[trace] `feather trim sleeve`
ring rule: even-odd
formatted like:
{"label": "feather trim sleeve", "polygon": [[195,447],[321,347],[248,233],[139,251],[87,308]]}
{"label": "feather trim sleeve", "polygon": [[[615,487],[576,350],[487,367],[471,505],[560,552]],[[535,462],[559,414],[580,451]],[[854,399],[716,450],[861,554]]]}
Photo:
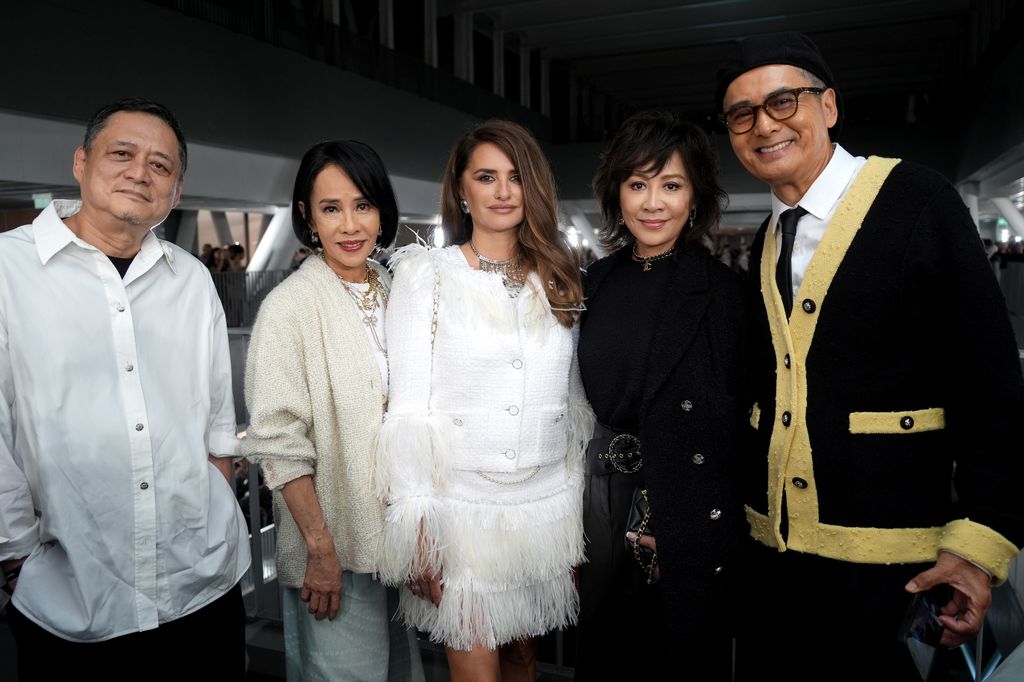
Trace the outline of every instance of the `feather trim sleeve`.
{"label": "feather trim sleeve", "polygon": [[450,468],[452,426],[444,419],[430,414],[432,347],[431,329],[434,310],[435,264],[431,253],[420,245],[411,245],[399,250],[392,258],[395,272],[386,320],[390,378],[389,410],[379,432],[375,452],[375,478],[378,496],[388,505],[380,570],[382,581],[396,585],[428,568],[440,569],[437,490],[445,484]]}
{"label": "feather trim sleeve", "polygon": [[578,324],[573,331],[574,343],[569,378],[568,407],[568,439],[567,466],[574,480],[582,480],[586,450],[593,433],[596,418],[586,398],[577,356],[577,348],[579,329]]}

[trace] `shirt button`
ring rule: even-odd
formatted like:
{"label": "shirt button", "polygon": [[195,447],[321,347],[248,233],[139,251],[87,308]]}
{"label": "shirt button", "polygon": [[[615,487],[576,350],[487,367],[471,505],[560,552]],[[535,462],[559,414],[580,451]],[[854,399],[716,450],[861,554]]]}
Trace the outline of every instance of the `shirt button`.
{"label": "shirt button", "polygon": [[793,485],[797,488],[802,489],[807,489],[808,485],[807,481],[799,477],[794,477],[792,480]]}
{"label": "shirt button", "polygon": [[119,312],[123,312],[125,311],[125,307],[122,303],[118,303],[115,305],[115,309]]}
{"label": "shirt button", "polygon": [[910,416],[904,416],[900,421],[900,425],[902,429],[907,430],[913,428],[914,424],[914,419]]}
{"label": "shirt button", "polygon": [[805,299],[802,303],[802,308],[804,312],[810,314],[814,312],[816,308],[816,305],[814,301],[810,299]]}
{"label": "shirt button", "polygon": [[523,364],[522,360],[518,359],[516,359],[511,362],[512,366],[516,369],[521,369],[523,365]]}
{"label": "shirt button", "polygon": [[696,453],[691,458],[693,463],[699,465],[703,464],[705,460],[704,456],[700,453]]}
{"label": "shirt button", "polygon": [[686,412],[690,412],[693,408],[693,404],[689,399],[683,400],[680,404],[681,409]]}
{"label": "shirt button", "polygon": [[507,410],[512,416],[516,416],[519,412],[519,408],[517,406],[513,405],[507,408]]}
{"label": "shirt button", "polygon": [[714,575],[719,575],[724,571],[724,567],[722,566],[717,566],[714,570]]}
{"label": "shirt button", "polygon": [[140,485],[140,489],[145,490],[147,490],[149,486],[148,482],[143,481]]}
{"label": "shirt button", "polygon": [[720,509],[715,508],[710,511],[709,516],[711,520],[719,520],[723,514]]}
{"label": "shirt button", "polygon": [[781,417],[781,420],[784,426],[788,427],[790,425],[792,418],[790,411],[784,411]]}
{"label": "shirt button", "polygon": [[131,372],[134,370],[134,366],[131,362],[127,363],[126,362],[125,369],[127,372]]}
{"label": "shirt button", "polygon": [[784,365],[787,369],[791,367],[791,359],[789,354],[787,353],[784,357]]}
{"label": "shirt button", "polygon": [[504,453],[505,457],[508,459],[515,459],[516,455],[516,452],[512,449],[507,449]]}
{"label": "shirt button", "polygon": [[135,426],[135,430],[137,431],[141,431],[144,429],[144,425],[141,423],[137,423]]}
{"label": "shirt button", "polygon": [[464,421],[459,418],[454,418],[453,420],[453,424],[457,426],[462,426]]}

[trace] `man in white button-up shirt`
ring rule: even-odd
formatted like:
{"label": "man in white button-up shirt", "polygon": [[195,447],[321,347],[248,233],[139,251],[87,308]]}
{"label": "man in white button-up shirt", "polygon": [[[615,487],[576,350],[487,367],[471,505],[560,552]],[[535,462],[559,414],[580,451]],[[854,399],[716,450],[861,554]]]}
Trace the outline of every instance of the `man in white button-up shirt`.
{"label": "man in white button-up shirt", "polygon": [[244,614],[238,582],[249,563],[247,530],[228,480],[237,447],[227,338],[222,308],[205,267],[188,253],[155,237],[150,230],[165,219],[180,197],[187,156],[184,138],[172,113],[147,100],[124,100],[100,109],[88,123],[84,145],[74,153],[73,170],[83,201],[54,201],[33,223],[0,235],[0,562],[12,600],[8,618],[18,646],[20,679],[50,679],[97,669],[112,677],[186,674],[201,659],[204,675],[238,679],[244,674]]}

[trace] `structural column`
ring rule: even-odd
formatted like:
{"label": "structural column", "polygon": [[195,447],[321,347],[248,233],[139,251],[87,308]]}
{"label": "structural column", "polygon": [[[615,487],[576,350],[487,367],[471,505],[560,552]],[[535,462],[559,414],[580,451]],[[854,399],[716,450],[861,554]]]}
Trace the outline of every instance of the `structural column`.
{"label": "structural column", "polygon": [[393,0],[378,0],[378,4],[379,10],[378,14],[379,18],[379,41],[381,45],[394,50],[394,23]]}
{"label": "structural column", "polygon": [[493,77],[494,91],[497,95],[505,97],[505,72],[504,63],[505,49],[504,32],[499,30],[493,32]]}
{"label": "structural column", "polygon": [[436,27],[437,23],[437,0],[424,0],[424,62],[428,65],[436,68],[438,64],[437,33]]}
{"label": "structural column", "polygon": [[474,18],[472,12],[460,12],[455,15],[454,65],[456,78],[457,77],[469,82],[474,82],[473,61],[473,22]]}
{"label": "structural column", "polygon": [[528,45],[521,43],[519,49],[520,66],[519,69],[520,82],[519,93],[520,104],[528,108],[530,105],[530,49]]}

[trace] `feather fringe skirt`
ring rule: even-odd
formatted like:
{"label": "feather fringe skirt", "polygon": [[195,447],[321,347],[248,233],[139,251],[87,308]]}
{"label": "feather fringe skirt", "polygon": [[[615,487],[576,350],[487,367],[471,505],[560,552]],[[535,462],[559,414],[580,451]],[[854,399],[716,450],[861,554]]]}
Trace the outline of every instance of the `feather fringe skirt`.
{"label": "feather fringe skirt", "polygon": [[442,569],[443,596],[439,607],[401,587],[399,612],[406,623],[428,633],[433,641],[462,650],[484,645],[490,648],[575,623],[578,611],[578,597],[571,578],[572,568],[583,561],[582,500],[582,477],[561,462],[534,470],[505,474],[452,470],[443,496],[406,498],[388,508],[382,577],[388,582],[401,584],[411,573],[409,551],[422,521],[430,541],[428,564]]}

